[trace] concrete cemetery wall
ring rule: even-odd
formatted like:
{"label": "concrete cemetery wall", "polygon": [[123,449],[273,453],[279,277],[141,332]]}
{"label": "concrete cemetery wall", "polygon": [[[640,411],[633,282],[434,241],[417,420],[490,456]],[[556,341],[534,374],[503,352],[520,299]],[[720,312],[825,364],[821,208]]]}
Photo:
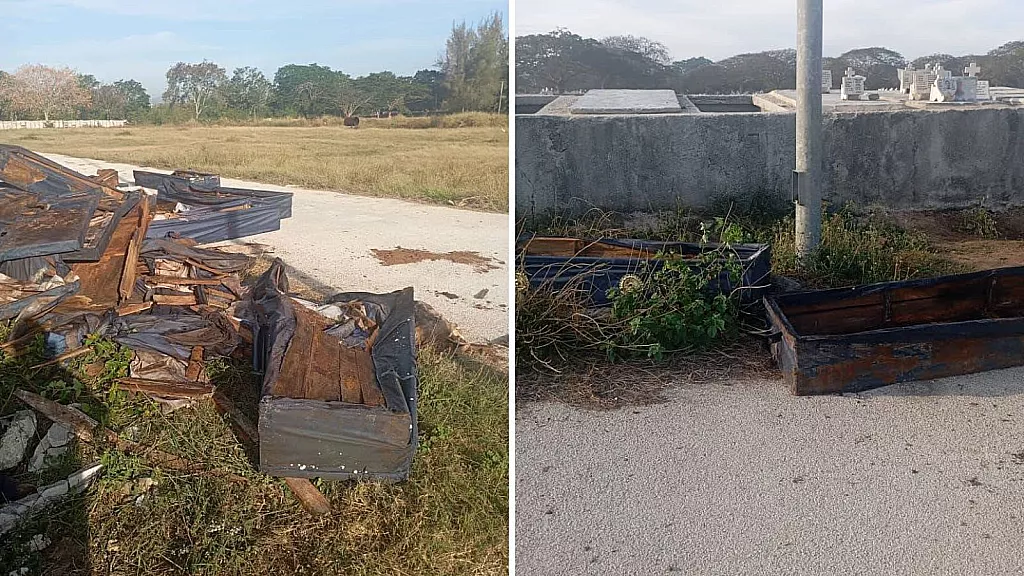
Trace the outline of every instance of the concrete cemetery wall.
{"label": "concrete cemetery wall", "polygon": [[[788,112],[575,117],[531,115],[516,116],[516,217],[556,212],[580,213],[594,207],[622,211],[653,211],[685,207],[705,207],[720,197],[742,198],[761,193],[789,199],[794,165],[795,115]],[[902,210],[963,206],[982,201],[994,206],[1024,205],[1024,110],[1005,107],[981,109],[933,111],[903,110],[899,111],[826,114],[825,198],[833,204],[881,205]]]}

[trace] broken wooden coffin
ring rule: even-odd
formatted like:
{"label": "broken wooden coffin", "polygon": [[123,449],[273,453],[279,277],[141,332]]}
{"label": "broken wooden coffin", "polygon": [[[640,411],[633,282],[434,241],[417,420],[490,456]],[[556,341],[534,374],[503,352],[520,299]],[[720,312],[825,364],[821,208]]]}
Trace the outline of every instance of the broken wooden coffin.
{"label": "broken wooden coffin", "polygon": [[135,184],[157,190],[158,214],[150,228],[149,238],[160,238],[173,234],[191,238],[201,243],[208,243],[234,239],[279,230],[281,220],[291,216],[292,194],[287,192],[221,187],[218,175],[184,171],[177,171],[169,175],[142,171],[134,171]]}
{"label": "broken wooden coffin", "polygon": [[858,392],[898,383],[955,376],[1024,365],[1024,268],[1009,268],[956,276],[811,292],[789,293],[764,299],[771,328],[772,352],[794,394],[803,395]]}
{"label": "broken wooden coffin", "polygon": [[408,476],[417,444],[417,374],[415,362],[414,305],[412,289],[381,295],[360,293],[338,294],[321,307],[287,296],[288,286],[283,263],[278,259],[253,287],[252,302],[257,325],[254,348],[254,364],[264,374],[259,409],[260,469],[267,474],[283,477],[318,477],[337,480],[360,479],[404,480]]}
{"label": "broken wooden coffin", "polygon": [[609,306],[608,290],[619,287],[624,278],[634,275],[650,274],[660,270],[665,262],[658,255],[674,255],[684,257],[694,270],[701,266],[701,254],[722,250],[723,257],[735,257],[742,270],[741,281],[736,285],[723,273],[716,288],[727,293],[739,289],[742,303],[759,302],[768,286],[771,267],[770,246],[758,244],[740,244],[734,245],[664,242],[630,239],[586,239],[555,237],[525,236],[517,240],[518,269],[522,271],[533,288],[545,287],[556,291],[569,287],[586,291],[595,306]]}
{"label": "broken wooden coffin", "polygon": [[0,262],[62,253],[64,261],[95,261],[101,258],[121,220],[139,205],[143,195],[138,192],[124,192],[104,184],[98,179],[85,176],[21,147],[0,144]]}

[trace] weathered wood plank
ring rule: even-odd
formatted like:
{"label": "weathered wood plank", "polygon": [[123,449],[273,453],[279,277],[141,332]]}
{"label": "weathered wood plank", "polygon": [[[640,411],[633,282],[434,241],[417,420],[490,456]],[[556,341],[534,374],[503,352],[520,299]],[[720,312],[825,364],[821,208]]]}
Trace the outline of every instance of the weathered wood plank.
{"label": "weathered wood plank", "polygon": [[[1024,268],[1011,268],[959,276],[816,293],[789,294],[765,300],[768,316],[774,331],[772,350],[793,392],[798,395],[857,392],[901,382],[948,377],[1024,365]],[[879,297],[881,303],[863,306],[866,299]],[[790,309],[800,310],[791,317]]]}

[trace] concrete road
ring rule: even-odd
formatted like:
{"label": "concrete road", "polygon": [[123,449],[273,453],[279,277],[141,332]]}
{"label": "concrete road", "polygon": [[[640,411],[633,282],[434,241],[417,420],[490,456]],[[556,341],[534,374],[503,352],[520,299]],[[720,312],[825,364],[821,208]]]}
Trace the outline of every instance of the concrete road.
{"label": "concrete road", "polygon": [[[357,196],[336,192],[287,187],[223,178],[224,186],[288,191],[294,193],[292,218],[283,220],[281,230],[242,239],[272,246],[275,254],[310,281],[333,291],[385,292],[413,286],[416,298],[425,301],[458,326],[464,337],[473,342],[486,342],[508,334],[508,225],[509,215],[470,211],[398,200]],[[460,251],[478,252],[486,260],[489,269],[443,260],[385,266],[370,250],[377,249],[390,250],[398,247],[441,253]],[[170,171],[53,154],[44,155],[83,174],[92,175],[100,168],[116,168],[123,182],[132,182],[134,169],[166,173]]]}
{"label": "concrete road", "polygon": [[516,420],[516,572],[520,575],[619,574],[824,575],[1007,575],[1024,573],[1024,368],[933,382],[896,386],[860,395],[804,398],[791,397],[781,382],[756,381],[680,387],[667,404],[604,413],[583,411],[555,403],[520,407]]}

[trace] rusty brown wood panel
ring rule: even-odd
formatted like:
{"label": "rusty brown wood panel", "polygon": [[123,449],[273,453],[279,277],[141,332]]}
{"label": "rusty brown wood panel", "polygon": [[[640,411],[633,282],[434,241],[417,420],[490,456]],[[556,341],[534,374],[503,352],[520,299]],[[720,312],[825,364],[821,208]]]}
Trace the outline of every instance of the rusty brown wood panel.
{"label": "rusty brown wood panel", "polygon": [[[794,394],[821,394],[862,391],[901,382],[948,377],[1024,365],[1024,267],[873,287],[844,291],[791,294],[765,299],[768,317],[774,331],[772,350]],[[882,295],[882,304],[870,307],[859,306],[847,311],[853,319],[842,319],[843,305],[876,294]],[[876,322],[862,325],[865,330],[836,334],[836,326],[851,327],[869,315],[868,310],[874,310]],[[810,326],[832,331],[831,335],[807,333]],[[788,311],[794,307],[805,312],[792,318]],[[818,314],[809,313],[807,303],[819,308]]]}
{"label": "rusty brown wood panel", "polygon": [[308,399],[328,401],[342,401],[342,391],[339,384],[340,352],[342,345],[338,340],[324,333],[326,322],[318,321],[314,323],[313,340],[308,360],[309,364],[309,369],[306,374],[306,393],[304,397]]}
{"label": "rusty brown wood panel", "polygon": [[113,308],[122,300],[120,291],[128,254],[132,240],[138,232],[140,207],[136,205],[119,223],[113,232],[106,250],[97,262],[78,262],[71,265],[72,270],[81,277],[81,293],[89,294],[95,303]]}
{"label": "rusty brown wood panel", "polygon": [[296,321],[294,333],[286,349],[279,376],[273,391],[274,396],[294,398],[305,398],[308,391],[306,382],[312,353],[312,349],[315,337],[315,333],[322,324],[317,322],[316,315],[299,304],[293,303],[291,307]]}
{"label": "rusty brown wood panel", "polygon": [[[950,377],[1008,368],[1024,365],[1024,334],[1016,336],[992,337],[966,337],[934,342],[872,345],[862,344],[843,349],[844,358],[820,359],[824,364],[810,368],[800,368],[783,372],[795,395],[808,395],[858,392],[893,384]],[[803,345],[797,344],[798,356]],[[804,363],[806,356],[798,361]]]}

